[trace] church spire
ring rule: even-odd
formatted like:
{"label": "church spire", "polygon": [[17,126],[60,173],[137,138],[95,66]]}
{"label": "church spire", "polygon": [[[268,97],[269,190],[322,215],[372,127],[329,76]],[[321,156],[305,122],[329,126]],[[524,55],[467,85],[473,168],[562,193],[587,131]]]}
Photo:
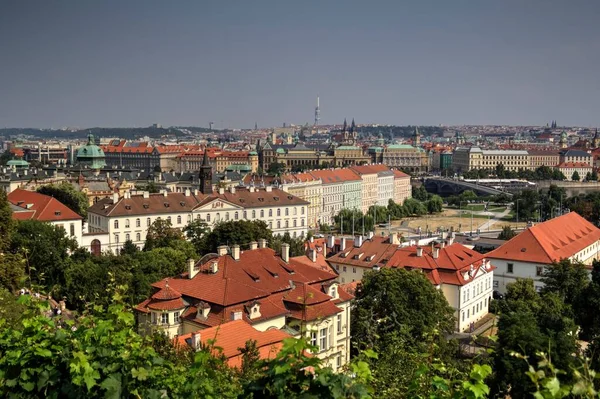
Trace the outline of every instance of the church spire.
{"label": "church spire", "polygon": [[346,132],[347,128],[347,124],[346,117],[344,120],[342,132]]}
{"label": "church spire", "polygon": [[355,122],[353,117],[351,124],[350,131],[352,133],[354,133],[356,129],[356,127]]}

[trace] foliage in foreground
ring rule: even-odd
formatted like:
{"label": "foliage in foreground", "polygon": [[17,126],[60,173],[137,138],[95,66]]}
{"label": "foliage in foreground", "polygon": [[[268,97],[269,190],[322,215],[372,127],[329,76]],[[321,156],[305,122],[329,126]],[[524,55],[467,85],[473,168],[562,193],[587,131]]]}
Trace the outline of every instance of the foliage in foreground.
{"label": "foliage in foreground", "polygon": [[115,296],[116,301],[106,308],[96,307],[75,320],[67,320],[60,317],[50,317],[42,313],[50,310],[47,302],[36,300],[27,295],[19,298],[20,305],[26,307],[19,325],[8,325],[4,319],[0,320],[0,396],[10,398],[33,397],[65,398],[126,397],[161,398],[175,397],[230,398],[296,398],[300,397],[339,398],[369,398],[369,387],[365,383],[371,374],[363,362],[351,365],[355,377],[334,373],[331,369],[323,367],[320,360],[305,353],[313,348],[304,340],[287,339],[282,350],[274,359],[257,362],[255,378],[241,381],[235,370],[228,368],[216,345],[208,345],[190,356],[178,356],[167,339],[157,346],[156,340],[138,335],[134,330],[134,317],[120,302],[119,294]]}

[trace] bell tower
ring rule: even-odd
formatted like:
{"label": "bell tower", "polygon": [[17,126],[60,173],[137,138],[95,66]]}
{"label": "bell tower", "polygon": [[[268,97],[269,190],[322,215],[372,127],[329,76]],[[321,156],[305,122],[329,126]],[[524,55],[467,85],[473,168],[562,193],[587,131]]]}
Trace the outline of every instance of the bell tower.
{"label": "bell tower", "polygon": [[200,183],[200,192],[206,195],[212,194],[212,168],[208,162],[208,151],[205,147],[202,165],[200,167],[199,177]]}

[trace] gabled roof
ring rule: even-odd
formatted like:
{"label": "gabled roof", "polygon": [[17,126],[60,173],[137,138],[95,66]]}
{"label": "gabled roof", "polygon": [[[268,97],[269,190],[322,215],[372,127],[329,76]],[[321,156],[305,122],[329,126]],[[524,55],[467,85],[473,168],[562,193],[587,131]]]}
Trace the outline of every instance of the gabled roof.
{"label": "gabled roof", "polygon": [[600,230],[595,226],[575,212],[569,213],[531,227],[514,237],[503,245],[487,254],[491,259],[500,259],[547,264],[571,257],[585,248],[600,240]]}
{"label": "gabled roof", "polygon": [[[259,331],[243,320],[235,320],[220,325],[216,327],[209,328],[198,331],[200,334],[200,341],[204,344],[208,344],[209,341],[214,342],[214,346],[220,348],[223,354],[227,359],[229,367],[241,367],[242,363],[242,354],[239,348],[244,348],[246,341],[251,340],[256,341],[256,345],[261,359],[268,359],[273,357],[278,353],[282,346],[282,340],[292,337],[285,332],[277,329],[264,331]],[[191,345],[192,332],[180,336],[174,339],[178,344],[185,345]]]}
{"label": "gabled roof", "polygon": [[12,204],[22,209],[22,211],[17,211],[13,212],[13,218],[19,220],[27,220],[31,219],[41,221],[54,222],[76,220],[82,220],[83,218],[75,212],[59,201],[52,197],[35,192],[21,189],[17,189],[10,192],[7,197],[8,201]]}

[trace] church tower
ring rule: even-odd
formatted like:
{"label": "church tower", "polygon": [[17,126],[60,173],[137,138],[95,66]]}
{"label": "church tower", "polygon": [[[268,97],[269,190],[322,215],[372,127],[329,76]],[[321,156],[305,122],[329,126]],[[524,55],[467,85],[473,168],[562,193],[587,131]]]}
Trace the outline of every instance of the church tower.
{"label": "church tower", "polygon": [[351,124],[350,131],[350,136],[353,146],[357,141],[357,134],[356,125],[353,117]]}
{"label": "church tower", "polygon": [[561,134],[560,140],[559,142],[560,148],[567,148],[567,134],[564,130]]}
{"label": "church tower", "polygon": [[199,174],[200,186],[200,192],[206,195],[212,194],[212,168],[208,162],[208,151],[205,147],[204,152],[203,161],[200,170]]}
{"label": "church tower", "polygon": [[417,126],[416,128],[415,126],[415,131],[413,137],[413,146],[418,147],[420,146],[421,142],[421,136]]}
{"label": "church tower", "polygon": [[593,139],[592,146],[594,149],[600,147],[600,137],[598,132],[598,128],[596,128],[594,137]]}

